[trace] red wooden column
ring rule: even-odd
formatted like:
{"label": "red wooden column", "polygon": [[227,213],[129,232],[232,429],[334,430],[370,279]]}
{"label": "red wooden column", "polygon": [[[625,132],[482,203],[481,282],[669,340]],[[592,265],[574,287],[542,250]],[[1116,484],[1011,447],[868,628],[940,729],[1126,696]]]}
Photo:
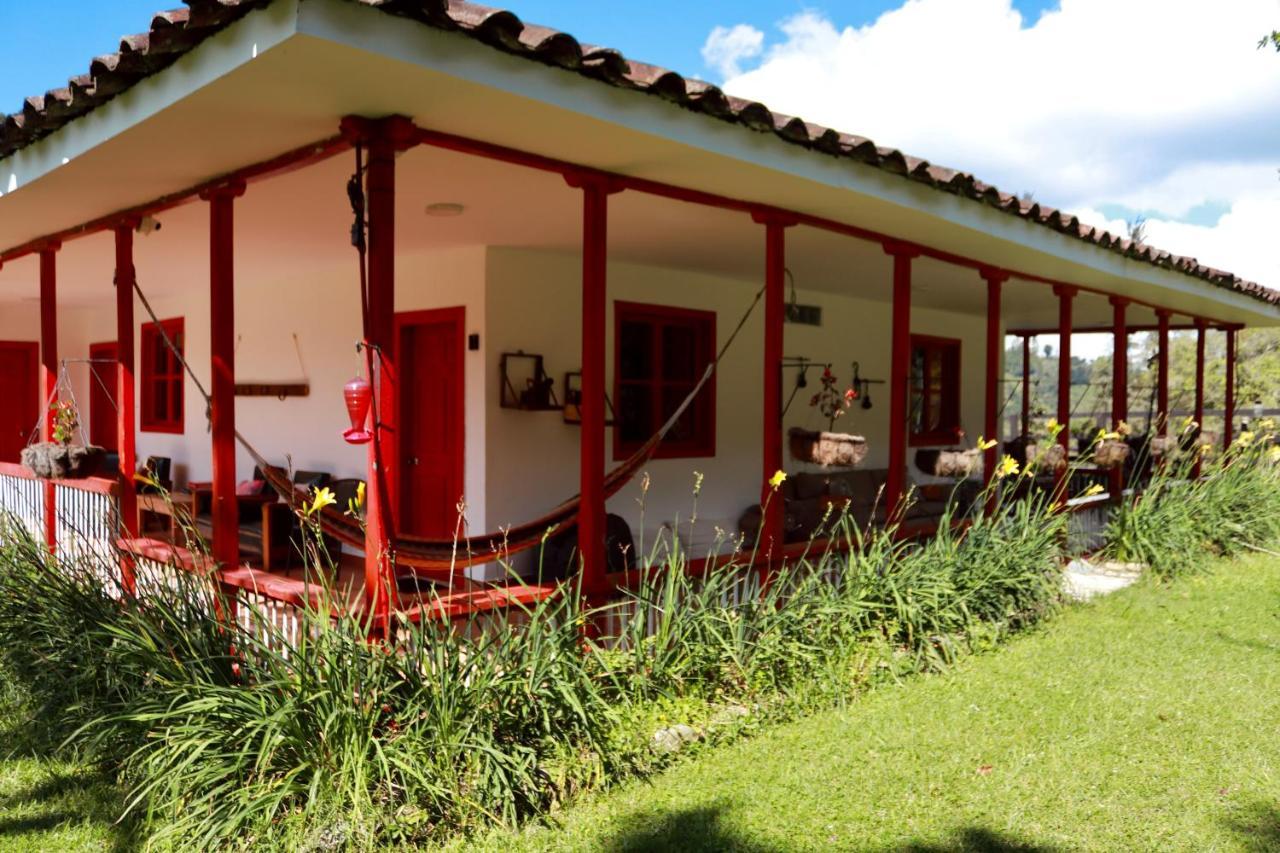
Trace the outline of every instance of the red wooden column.
{"label": "red wooden column", "polygon": [[[125,539],[138,537],[136,485],[134,479],[136,464],[135,401],[134,369],[135,359],[134,324],[134,288],[136,277],[133,255],[135,221],[125,221],[115,227],[115,283],[117,342],[117,364],[115,373],[116,421],[118,460],[117,478],[120,533]],[[136,592],[133,561],[127,553],[121,553],[121,578],[125,591],[131,595]]]}
{"label": "red wooden column", "polygon": [[234,569],[240,565],[238,504],[236,491],[235,353],[234,280],[234,200],[245,192],[244,181],[232,181],[201,193],[201,198],[209,202],[210,220],[210,319],[211,393],[210,416],[212,451],[212,502],[211,511],[213,531],[211,554],[221,569]]}
{"label": "red wooden column", "polygon": [[590,605],[601,603],[609,592],[606,545],[606,512],[604,488],[605,458],[605,423],[608,196],[618,189],[607,177],[591,174],[568,174],[565,182],[583,191],[581,359],[580,502],[578,517],[578,549],[582,567],[582,592]]}
{"label": "red wooden column", "polygon": [[1021,436],[1026,438],[1030,433],[1030,411],[1031,391],[1030,387],[1031,367],[1031,335],[1022,335],[1022,392],[1021,415]]}
{"label": "red wooden column", "polygon": [[394,578],[394,541],[400,501],[399,476],[399,397],[394,330],[395,308],[395,230],[396,154],[411,146],[415,128],[409,120],[398,115],[379,119],[347,117],[341,121],[341,131],[352,142],[366,147],[365,184],[368,237],[367,249],[368,291],[365,335],[374,394],[373,441],[369,442],[365,525],[365,605],[374,631],[385,635],[398,600]]}
{"label": "red wooden column", "polygon": [[[1059,366],[1057,412],[1056,419],[1061,427],[1058,437],[1058,441],[1067,457],[1068,465],[1071,434],[1069,423],[1071,412],[1071,348],[1073,317],[1073,300],[1077,292],[1075,287],[1063,285],[1054,285],[1054,291],[1059,300]],[[1060,503],[1066,503],[1067,472],[1065,468],[1055,472],[1055,499]]]}
{"label": "red wooden column", "polygon": [[[1112,400],[1112,428],[1116,429],[1122,421],[1126,421],[1128,416],[1128,376],[1127,372],[1128,336],[1126,321],[1126,310],[1129,300],[1114,296],[1109,299],[1113,309],[1113,377]],[[1118,501],[1123,493],[1124,483],[1123,468],[1116,468],[1109,472],[1109,488],[1111,499]]]}
{"label": "red wooden column", "polygon": [[[1207,324],[1203,319],[1196,318],[1195,322],[1197,338],[1196,343],[1196,359],[1195,376],[1194,419],[1197,430],[1202,432],[1204,428],[1205,375]],[[1202,467],[1202,456],[1197,453],[1193,471],[1193,478],[1199,478]]]}
{"label": "red wooden column", "polygon": [[1158,328],[1157,339],[1157,426],[1154,434],[1163,435],[1169,430],[1169,357],[1171,312],[1164,309],[1157,309]]}
{"label": "red wooden column", "polygon": [[[984,405],[984,428],[983,437],[988,441],[997,442],[999,433],[999,413],[1000,379],[1003,372],[1003,333],[1001,325],[1001,307],[1002,285],[1009,275],[1001,270],[985,268],[980,272],[987,284],[986,367],[986,381]],[[989,486],[994,476],[999,450],[998,444],[984,450],[983,480],[985,486]]]}
{"label": "red wooden column", "polygon": [[760,533],[759,552],[769,556],[771,564],[777,564],[785,541],[783,499],[774,493],[769,480],[783,468],[781,367],[783,355],[785,311],[785,230],[796,223],[795,218],[771,211],[753,213],[753,220],[765,226],[765,268],[762,399],[762,484],[761,503],[765,509]]}
{"label": "red wooden column", "polygon": [[1233,440],[1234,422],[1236,405],[1235,394],[1236,370],[1236,333],[1239,327],[1235,326],[1230,326],[1225,328],[1226,358],[1225,387],[1224,396],[1224,419],[1223,446],[1224,450],[1230,447]]}
{"label": "red wooden column", "polygon": [[[48,442],[53,440],[54,419],[50,406],[54,402],[59,372],[58,363],[57,316],[56,296],[57,286],[56,254],[60,248],[60,243],[52,242],[44,245],[39,252],[39,268],[41,364],[40,374],[44,409],[41,415],[41,441]],[[46,481],[43,488],[46,545],[52,553],[56,548],[57,509],[56,504],[56,490],[53,482]]]}
{"label": "red wooden column", "polygon": [[911,262],[920,252],[904,244],[892,242],[884,244],[884,250],[893,257],[893,280],[890,385],[888,465],[884,499],[887,519],[895,519],[902,508],[905,488],[908,424],[908,394],[910,350]]}

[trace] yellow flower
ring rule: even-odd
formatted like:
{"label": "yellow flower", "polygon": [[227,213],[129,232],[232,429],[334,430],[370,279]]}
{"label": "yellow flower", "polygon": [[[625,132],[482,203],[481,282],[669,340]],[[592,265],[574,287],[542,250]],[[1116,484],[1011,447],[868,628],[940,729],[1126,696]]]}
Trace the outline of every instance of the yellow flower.
{"label": "yellow flower", "polygon": [[356,505],[360,507],[364,506],[366,498],[366,483],[362,481],[358,483],[356,494]]}
{"label": "yellow flower", "polygon": [[1272,463],[1280,462],[1280,446],[1272,446],[1267,452],[1267,460]]}
{"label": "yellow flower", "polygon": [[1234,443],[1242,448],[1249,447],[1253,442],[1255,435],[1252,431],[1242,431]]}
{"label": "yellow flower", "polygon": [[357,519],[362,517],[366,498],[366,485],[364,481],[358,483],[355,496],[348,500],[346,515]]}
{"label": "yellow flower", "polygon": [[1050,436],[1056,437],[1062,430],[1063,426],[1054,418],[1050,418],[1046,424],[1046,428]]}
{"label": "yellow flower", "polygon": [[1183,419],[1182,430],[1184,432],[1188,432],[1198,428],[1199,425],[1192,416],[1188,415]]}
{"label": "yellow flower", "polygon": [[994,440],[986,440],[981,434],[978,439],[977,446],[979,450],[985,451],[995,447],[998,443]]}
{"label": "yellow flower", "polygon": [[1087,498],[1095,496],[1104,492],[1104,488],[1096,483],[1091,485],[1083,492],[1082,497]]}
{"label": "yellow flower", "polygon": [[1011,475],[1016,475],[1019,471],[1019,466],[1016,460],[1010,455],[1005,455],[998,466],[995,472],[996,477],[1002,479]]}
{"label": "yellow flower", "polygon": [[304,507],[306,515],[310,516],[321,511],[326,507],[333,505],[337,503],[337,499],[334,493],[327,487],[313,489],[313,500]]}
{"label": "yellow flower", "polygon": [[1132,428],[1126,421],[1122,420],[1118,424],[1115,431],[1121,436],[1128,436],[1132,434]]}
{"label": "yellow flower", "polygon": [[1263,431],[1272,431],[1276,426],[1276,422],[1273,418],[1268,417],[1259,419],[1257,424],[1257,428]]}
{"label": "yellow flower", "polygon": [[774,490],[778,489],[785,480],[786,480],[787,476],[783,470],[777,470],[773,476],[769,479],[768,483]]}

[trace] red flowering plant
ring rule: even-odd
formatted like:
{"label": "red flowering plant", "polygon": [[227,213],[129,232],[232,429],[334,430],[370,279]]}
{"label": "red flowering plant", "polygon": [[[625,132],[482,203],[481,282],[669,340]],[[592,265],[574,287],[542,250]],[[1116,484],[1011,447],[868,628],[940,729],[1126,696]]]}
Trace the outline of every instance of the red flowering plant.
{"label": "red flowering plant", "polygon": [[69,445],[80,425],[77,411],[73,403],[67,400],[58,400],[49,405],[53,423],[52,436],[53,441],[61,445]]}
{"label": "red flowering plant", "polygon": [[810,406],[818,409],[828,422],[828,431],[833,430],[835,422],[852,404],[858,396],[857,392],[851,387],[846,389],[842,392],[838,389],[838,380],[827,365],[824,369],[820,380],[821,386],[810,400]]}

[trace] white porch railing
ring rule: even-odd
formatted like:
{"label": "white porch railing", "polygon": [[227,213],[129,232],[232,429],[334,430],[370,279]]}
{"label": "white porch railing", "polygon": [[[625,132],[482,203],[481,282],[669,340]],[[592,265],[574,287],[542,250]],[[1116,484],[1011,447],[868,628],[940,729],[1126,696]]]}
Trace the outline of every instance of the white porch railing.
{"label": "white porch railing", "polygon": [[44,513],[44,493],[43,484],[26,473],[20,466],[0,463],[0,513],[15,521],[27,530],[33,538],[41,539],[45,536]]}

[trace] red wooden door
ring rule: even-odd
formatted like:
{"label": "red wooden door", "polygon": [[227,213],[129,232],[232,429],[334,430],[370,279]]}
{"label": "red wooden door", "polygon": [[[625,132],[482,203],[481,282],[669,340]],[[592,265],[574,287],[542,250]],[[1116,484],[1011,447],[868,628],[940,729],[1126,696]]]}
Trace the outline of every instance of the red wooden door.
{"label": "red wooden door", "polygon": [[460,307],[398,314],[396,320],[400,378],[401,528],[405,533],[445,538],[453,533],[458,514],[457,505],[463,495],[464,445],[464,309]]}
{"label": "red wooden door", "polygon": [[17,462],[21,451],[36,426],[40,408],[38,374],[39,346],[36,342],[14,342],[0,341],[0,461]]}
{"label": "red wooden door", "polygon": [[116,408],[114,400],[115,394],[115,370],[118,351],[116,341],[89,345],[90,366],[89,417],[88,423],[89,441],[110,451],[117,450]]}

